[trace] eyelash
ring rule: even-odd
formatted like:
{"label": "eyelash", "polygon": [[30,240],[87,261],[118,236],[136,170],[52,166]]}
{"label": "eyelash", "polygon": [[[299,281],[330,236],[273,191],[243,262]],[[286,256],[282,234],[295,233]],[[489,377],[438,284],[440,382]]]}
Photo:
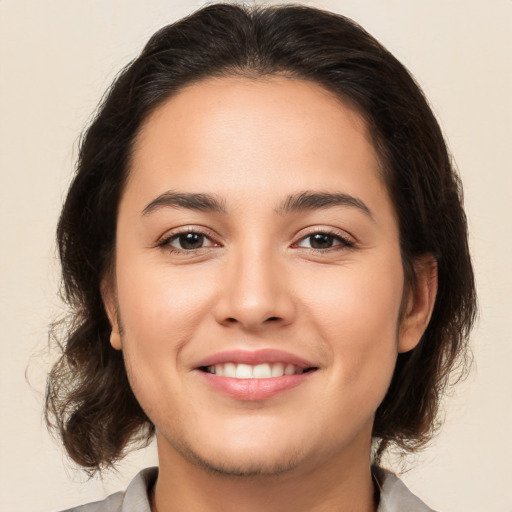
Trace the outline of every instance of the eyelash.
{"label": "eyelash", "polygon": [[[159,242],[156,246],[174,254],[194,254],[204,249],[211,247],[220,246],[220,244],[214,242],[213,238],[208,232],[195,228],[190,228],[176,232]],[[337,251],[349,249],[355,247],[355,242],[347,237],[341,235],[337,232],[327,229],[319,229],[302,236],[299,240],[292,245],[292,247],[298,247],[301,242],[316,235],[325,235],[332,238],[339,243],[330,247],[321,249],[310,247],[304,247],[302,248],[315,253],[324,253],[333,251]],[[175,248],[170,244],[181,236],[190,234],[202,236],[212,242],[212,246],[203,247],[192,249]]]}
{"label": "eyelash", "polygon": [[294,243],[293,246],[296,246],[303,241],[316,235],[325,235],[334,239],[334,240],[339,242],[339,244],[327,248],[321,249],[309,247],[305,247],[303,248],[316,253],[324,253],[333,251],[337,251],[349,249],[355,247],[355,242],[351,239],[346,236],[341,235],[340,233],[330,229],[322,229],[320,228],[301,237],[298,242]]}
{"label": "eyelash", "polygon": [[194,254],[208,247],[202,247],[195,249],[181,249],[173,247],[171,243],[176,240],[181,236],[192,234],[195,235],[200,235],[212,242],[211,248],[212,247],[221,245],[213,241],[213,237],[207,232],[196,228],[185,228],[168,236],[158,243],[157,246],[171,253],[176,254]]}

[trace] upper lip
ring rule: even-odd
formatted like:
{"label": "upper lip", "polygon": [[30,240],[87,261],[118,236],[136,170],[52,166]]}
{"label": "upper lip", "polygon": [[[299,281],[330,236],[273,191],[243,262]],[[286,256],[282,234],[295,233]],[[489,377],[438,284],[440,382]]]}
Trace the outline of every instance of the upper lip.
{"label": "upper lip", "polygon": [[201,360],[194,366],[197,368],[208,367],[218,364],[229,363],[255,365],[266,363],[276,363],[291,364],[302,369],[317,367],[315,363],[307,360],[294,354],[285,351],[274,349],[260,349],[255,351],[245,350],[229,350],[216,353]]}

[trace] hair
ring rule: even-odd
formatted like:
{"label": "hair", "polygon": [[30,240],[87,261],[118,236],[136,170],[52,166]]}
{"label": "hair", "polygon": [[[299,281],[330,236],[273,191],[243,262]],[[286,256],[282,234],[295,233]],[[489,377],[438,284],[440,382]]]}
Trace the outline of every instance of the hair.
{"label": "hair", "polygon": [[111,327],[102,301],[101,282],[112,270],[118,206],[128,174],[132,147],[142,123],[159,106],[183,87],[211,77],[236,76],[251,78],[279,75],[316,82],[356,108],[366,121],[381,160],[383,176],[397,213],[406,286],[414,286],[414,260],[423,255],[434,255],[438,265],[438,291],[432,317],[419,344],[408,353],[399,354],[389,390],[376,413],[373,431],[375,461],[392,445],[408,453],[420,449],[436,431],[439,404],[455,368],[464,369],[468,360],[468,336],[476,314],[476,294],[467,238],[467,225],[462,203],[462,189],[439,126],[421,90],[404,66],[373,37],[351,20],[340,15],[305,6],[247,7],[230,4],[213,4],[155,32],[138,57],[122,70],[102,101],[81,142],[76,173],[68,192],[57,228],[57,240],[62,269],[62,295],[69,307],[71,319],[52,330],[62,352],[48,377],[45,409],[48,426],[58,432],[70,457],[90,473],[112,466],[135,444],[148,443],[155,428],[138,403],[128,383],[122,353],[113,349],[109,342]]}

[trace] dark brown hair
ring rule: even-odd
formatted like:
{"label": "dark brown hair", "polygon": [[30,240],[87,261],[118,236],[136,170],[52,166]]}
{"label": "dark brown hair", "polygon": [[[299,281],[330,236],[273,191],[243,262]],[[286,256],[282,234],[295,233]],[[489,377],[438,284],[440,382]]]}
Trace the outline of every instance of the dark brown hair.
{"label": "dark brown hair", "polygon": [[438,124],[421,91],[407,70],[379,43],[354,22],[342,16],[303,6],[252,8],[216,3],[154,33],[140,55],[121,72],[99,107],[97,114],[81,141],[77,170],[64,204],[57,231],[58,248],[62,265],[63,295],[71,310],[71,321],[61,325],[61,357],[51,371],[47,384],[46,413],[47,423],[58,431],[71,458],[91,472],[114,464],[134,441],[147,441],[155,430],[133,395],[128,382],[121,352],[109,346],[110,325],[101,299],[100,282],[112,266],[118,206],[126,179],[132,145],[143,120],[181,87],[212,76],[242,76],[254,78],[277,74],[315,81],[356,107],[367,121],[381,159],[384,177],[398,216],[403,265],[409,287],[414,285],[413,261],[421,255],[430,254],[437,259],[439,288],[432,318],[419,344],[412,351],[399,355],[391,385],[375,416],[374,433],[377,460],[390,443],[410,452],[422,446],[434,432],[439,402],[454,366],[465,362],[467,338],[477,310],[474,278],[468,249],[466,220],[462,205],[462,191]]}

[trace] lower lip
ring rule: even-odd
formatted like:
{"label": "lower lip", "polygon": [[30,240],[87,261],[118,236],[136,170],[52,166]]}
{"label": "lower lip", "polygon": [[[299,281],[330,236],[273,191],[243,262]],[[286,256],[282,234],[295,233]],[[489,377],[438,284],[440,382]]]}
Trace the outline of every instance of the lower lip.
{"label": "lower lip", "polygon": [[255,401],[268,399],[278,394],[294,388],[305,382],[316,371],[311,371],[305,373],[294,375],[285,375],[280,377],[257,379],[241,379],[219,376],[206,372],[200,372],[213,389],[238,400]]}

